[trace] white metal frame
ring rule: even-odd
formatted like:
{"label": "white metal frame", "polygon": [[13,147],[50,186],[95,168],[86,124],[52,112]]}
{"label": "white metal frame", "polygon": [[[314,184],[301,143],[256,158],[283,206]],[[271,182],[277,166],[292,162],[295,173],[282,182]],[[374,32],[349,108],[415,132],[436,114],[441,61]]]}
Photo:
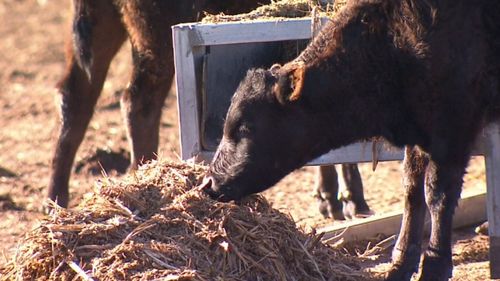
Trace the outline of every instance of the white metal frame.
{"label": "white metal frame", "polygon": [[[210,161],[213,155],[212,151],[204,151],[201,146],[200,135],[200,107],[197,81],[201,81],[196,76],[197,58],[203,55],[203,47],[208,46],[242,43],[250,43],[295,40],[307,39],[311,38],[311,19],[290,19],[286,20],[241,22],[210,24],[190,23],[173,26],[174,49],[178,102],[181,149],[181,156],[184,160],[195,157],[199,161]],[[500,172],[498,168],[500,164],[500,129],[498,125],[494,125],[479,141],[475,154],[484,154],[485,158],[488,190],[487,195],[487,212],[489,223],[490,247],[490,266],[492,278],[500,278]],[[320,165],[342,163],[372,162],[372,144],[368,142],[355,144],[329,152],[308,164],[313,165]],[[380,144],[377,144],[378,160],[382,161],[393,160],[401,160],[403,156],[402,150],[382,149]]]}
{"label": "white metal frame", "polygon": [[[173,26],[174,47],[179,116],[181,151],[181,158],[185,160],[194,157],[200,161],[209,161],[213,157],[213,152],[203,150],[200,143],[200,123],[198,93],[199,85],[195,84],[197,80],[195,69],[196,56],[201,55],[201,48],[207,46],[231,44],[281,41],[307,39],[311,39],[311,21],[307,19],[291,19],[287,20],[250,22],[238,22],[211,24],[190,23]],[[372,146],[371,142],[355,144],[329,152],[308,164],[313,165],[321,165],[335,163],[342,163],[367,162],[372,161]],[[382,148],[382,144],[377,144],[378,157],[380,161],[399,160],[403,158],[402,150],[387,150]]]}

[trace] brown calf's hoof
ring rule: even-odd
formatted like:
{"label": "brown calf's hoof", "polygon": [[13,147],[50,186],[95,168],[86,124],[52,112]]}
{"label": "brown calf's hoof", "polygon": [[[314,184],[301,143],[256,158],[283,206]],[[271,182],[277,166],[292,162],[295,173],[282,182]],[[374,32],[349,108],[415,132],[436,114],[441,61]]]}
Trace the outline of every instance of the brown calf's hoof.
{"label": "brown calf's hoof", "polygon": [[325,218],[332,218],[335,220],[345,220],[345,218],[341,206],[339,206],[339,208],[332,207],[332,204],[328,201],[324,199],[318,199],[319,211],[323,216]]}
{"label": "brown calf's hoof", "polygon": [[342,212],[343,212],[345,218],[349,219],[360,218],[366,218],[371,216],[375,214],[374,213],[366,204],[358,204],[351,200],[343,200],[343,208]]}

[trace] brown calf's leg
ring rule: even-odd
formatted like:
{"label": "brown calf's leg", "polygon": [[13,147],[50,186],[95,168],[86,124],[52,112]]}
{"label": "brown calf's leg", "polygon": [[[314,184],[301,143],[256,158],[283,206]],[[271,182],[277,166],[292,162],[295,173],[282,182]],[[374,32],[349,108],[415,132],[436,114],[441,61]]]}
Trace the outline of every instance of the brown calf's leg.
{"label": "brown calf's leg", "polygon": [[340,197],[343,204],[343,213],[346,218],[367,217],[373,214],[365,200],[364,195],[363,186],[361,176],[359,172],[357,164],[342,164],[342,173],[345,184],[346,190],[342,191]]}
{"label": "brown calf's leg", "polygon": [[[141,162],[150,160],[156,157],[159,141],[159,128],[161,116],[161,111],[172,81],[173,71],[169,74],[165,73],[163,78],[155,78],[143,69],[139,70],[140,66],[133,66],[138,69],[134,74],[130,85],[122,97],[121,103],[122,105],[122,111],[127,127],[128,139],[132,149],[131,168],[135,169]],[[153,61],[149,61],[145,64],[157,63]]]}
{"label": "brown calf's leg", "polygon": [[368,216],[372,214],[366,202],[364,197],[362,181],[357,164],[342,164],[342,175],[344,179],[346,189],[341,192],[339,189],[338,176],[334,165],[322,166],[317,169],[316,186],[316,195],[318,199],[320,213],[325,217],[331,217],[337,220],[351,219],[360,216]]}
{"label": "brown calf's leg", "polygon": [[421,246],[426,208],[424,190],[424,177],[426,168],[428,164],[428,157],[415,147],[406,146],[403,167],[404,176],[403,177],[403,184],[405,191],[405,205],[402,223],[399,236],[393,251],[392,258],[392,267],[387,275],[386,280],[397,281],[410,280],[413,273],[417,272],[421,253]]}
{"label": "brown calf's leg", "polygon": [[345,219],[344,215],[342,211],[342,204],[338,198],[339,187],[338,182],[338,175],[334,165],[330,165],[326,166],[321,166],[317,168],[316,183],[315,192],[318,199],[320,213],[325,217],[331,217],[336,220],[343,220]]}
{"label": "brown calf's leg", "polygon": [[[99,11],[97,15],[87,14],[87,22],[89,30],[78,30],[74,32],[89,32],[85,34],[72,34],[76,36],[84,37],[91,49],[92,59],[90,65],[84,65],[80,57],[83,50],[74,50],[73,42],[69,42],[68,47],[67,69],[63,79],[59,82],[59,88],[61,100],[61,123],[52,163],[52,168],[48,192],[48,197],[63,207],[67,207],[69,198],[68,184],[72,166],[76,152],[83,138],[92,115],[94,107],[101,91],[110,62],[126,38],[125,33],[117,13],[111,3],[104,1],[94,1],[95,6],[87,12]],[[78,26],[81,16],[77,14],[74,20],[73,26]]]}
{"label": "brown calf's leg", "polygon": [[138,14],[138,12],[158,9],[154,1],[130,1],[124,8],[124,21],[132,43],[133,69],[131,81],[121,100],[122,110],[127,127],[128,137],[132,150],[132,169],[136,168],[141,162],[153,159],[157,153],[159,138],[159,127],[162,107],[167,96],[174,74],[171,33],[170,27],[173,23],[166,19],[174,20],[176,16],[154,12]]}

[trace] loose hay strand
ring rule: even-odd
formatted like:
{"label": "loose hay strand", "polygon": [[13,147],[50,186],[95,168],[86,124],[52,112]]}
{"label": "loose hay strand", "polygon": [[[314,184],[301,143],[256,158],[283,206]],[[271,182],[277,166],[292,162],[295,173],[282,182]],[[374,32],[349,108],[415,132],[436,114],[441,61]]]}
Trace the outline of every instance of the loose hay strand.
{"label": "loose hay strand", "polygon": [[326,281],[323,276],[321,271],[318,265],[315,260],[304,246],[300,241],[296,240],[296,241],[310,260],[313,263],[316,270],[320,275],[321,279],[324,281]]}
{"label": "loose hay strand", "polygon": [[94,281],[94,279],[93,279],[87,275],[83,269],[74,262],[72,261],[68,262],[66,262],[70,268],[74,270],[80,278],[85,281]]}

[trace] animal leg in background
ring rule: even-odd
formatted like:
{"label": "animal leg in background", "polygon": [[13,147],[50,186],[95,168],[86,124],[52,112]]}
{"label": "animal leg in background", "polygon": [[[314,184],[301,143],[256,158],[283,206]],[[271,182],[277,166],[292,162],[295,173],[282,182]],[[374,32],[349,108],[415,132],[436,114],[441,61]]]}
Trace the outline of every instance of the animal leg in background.
{"label": "animal leg in background", "polygon": [[[76,152],[84,136],[86,129],[93,114],[94,107],[101,92],[110,62],[125,40],[126,35],[118,13],[109,1],[92,1],[92,7],[74,5],[76,10],[73,25],[75,37],[72,42],[68,42],[67,67],[64,77],[58,84],[61,101],[61,123],[52,163],[52,170],[48,190],[48,197],[64,207],[68,206],[69,194],[68,189],[69,179]],[[83,56],[80,43],[90,47],[90,56]],[[98,10],[101,15],[90,18],[86,9]]]}
{"label": "animal leg in background", "polygon": [[[169,27],[175,23],[167,20],[168,15],[149,13],[145,18],[135,15],[136,11],[151,10],[151,7],[141,7],[151,5],[149,2],[135,1],[124,12],[124,18],[132,44],[133,67],[131,81],[121,100],[122,113],[126,123],[129,142],[131,146],[131,168],[134,169],[143,161],[154,159],[157,152],[159,140],[159,126],[162,108],[169,91],[174,74],[174,70],[171,32]],[[147,21],[155,22],[157,26],[165,26],[165,28],[151,28],[152,24]]]}
{"label": "animal leg in background", "polygon": [[319,206],[319,211],[325,218],[330,217],[336,220],[344,220],[345,218],[342,212],[342,204],[338,198],[339,187],[338,180],[338,175],[334,165],[329,166],[321,166],[317,168],[316,182],[315,191]]}
{"label": "animal leg in background", "polygon": [[[325,217],[331,217],[336,220],[343,220],[347,218],[353,218],[357,216],[368,216],[374,213],[369,208],[364,198],[362,181],[357,164],[342,164],[342,175],[344,179],[346,190],[339,191],[338,176],[334,165],[323,166],[317,167],[316,184],[315,191],[318,199],[320,213]],[[339,192],[341,193],[339,197]]]}
{"label": "animal leg in background", "polygon": [[363,186],[361,176],[357,164],[342,164],[342,175],[345,183],[346,191],[341,191],[340,198],[343,204],[343,213],[346,218],[365,217],[373,215],[373,213],[368,206],[365,200]]}

